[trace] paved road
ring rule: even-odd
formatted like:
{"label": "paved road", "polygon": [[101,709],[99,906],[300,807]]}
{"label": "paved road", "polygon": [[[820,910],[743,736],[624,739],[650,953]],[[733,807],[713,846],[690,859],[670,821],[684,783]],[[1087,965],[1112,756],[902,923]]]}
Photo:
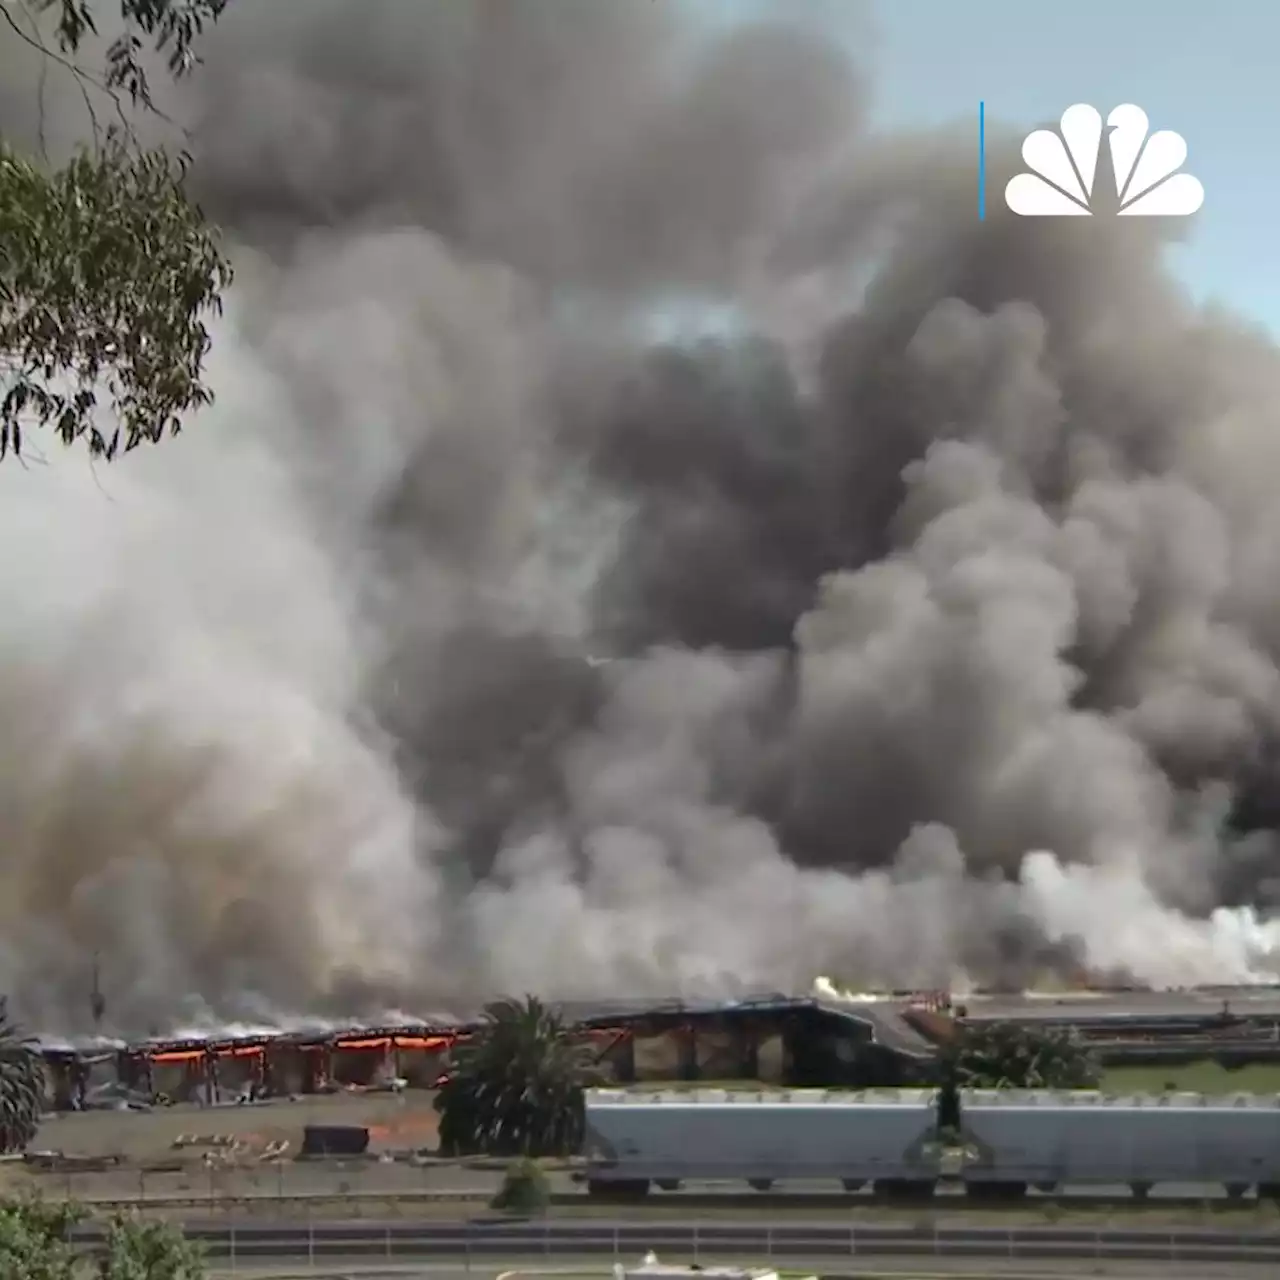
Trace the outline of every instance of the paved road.
{"label": "paved road", "polygon": [[[305,1257],[261,1266],[250,1263],[227,1269],[213,1269],[206,1272],[208,1280],[301,1280],[302,1275],[308,1280],[366,1280],[499,1280],[510,1273],[511,1268],[505,1264],[488,1267],[482,1265],[470,1266],[454,1262],[442,1264],[398,1263],[349,1261],[344,1264],[317,1263],[315,1267],[308,1267]],[[583,1269],[600,1267],[599,1259],[585,1258],[582,1263]],[[521,1280],[548,1280],[548,1277],[531,1275]],[[563,1280],[592,1280],[582,1276]],[[1093,1280],[1094,1273],[1079,1280]],[[1208,1280],[1203,1276],[1197,1276],[1195,1280]],[[1011,1275],[1007,1280],[1018,1280]],[[1065,1280],[1062,1276],[1052,1280]]]}
{"label": "paved road", "polygon": [[[340,1197],[366,1203],[387,1198],[418,1196],[462,1206],[487,1202],[502,1183],[500,1174],[479,1170],[442,1170],[427,1176],[409,1166],[372,1166],[340,1178],[331,1172],[301,1169],[302,1177],[277,1180],[269,1176],[240,1190],[220,1184],[151,1180],[136,1184],[122,1178],[113,1185],[85,1189],[81,1184],[52,1181],[44,1187],[46,1196],[65,1195],[89,1204],[191,1204],[248,1198],[267,1205],[277,1201],[307,1201]],[[768,1210],[770,1200],[781,1197],[797,1205],[801,1199],[812,1202],[811,1208],[868,1208],[877,1201],[871,1187],[844,1193],[832,1179],[779,1179],[767,1193],[752,1192],[743,1180],[727,1179],[688,1179],[674,1192],[653,1189],[644,1203],[651,1206],[671,1205],[686,1208]],[[1066,1200],[1073,1206],[1136,1204],[1128,1183],[1067,1185],[1050,1194],[1028,1189],[1028,1199],[1036,1202]],[[1228,1194],[1220,1183],[1168,1183],[1151,1188],[1150,1199],[1168,1202],[1224,1201]],[[565,1173],[551,1172],[547,1181],[559,1204],[591,1204],[584,1187]],[[936,1189],[935,1200],[949,1207],[965,1203],[964,1187],[944,1183]],[[380,1176],[388,1169],[403,1176]]]}
{"label": "paved road", "polygon": [[[1092,1204],[1138,1204],[1128,1183],[1064,1185],[1052,1192],[1041,1192],[1032,1187],[1027,1192],[1028,1201],[1049,1201],[1070,1200],[1072,1209]],[[857,1208],[869,1206],[877,1197],[869,1186],[852,1193],[835,1190],[830,1180],[783,1179],[774,1183],[767,1195],[829,1199],[832,1206]],[[712,1202],[717,1199],[740,1199],[748,1202],[764,1193],[746,1191],[742,1181],[693,1180],[683,1183],[677,1192],[651,1191],[645,1203],[660,1204],[666,1201],[697,1200]],[[1199,1204],[1206,1200],[1226,1201],[1227,1193],[1222,1183],[1163,1183],[1151,1188],[1148,1199]],[[961,1205],[969,1201],[961,1185],[943,1183],[936,1189],[934,1199],[948,1207]],[[1252,1202],[1257,1197],[1251,1192],[1247,1199]]]}
{"label": "paved road", "polygon": [[[232,1224],[188,1224],[187,1236],[202,1241],[214,1266],[229,1259],[261,1265],[271,1261],[347,1259],[401,1261],[467,1257],[485,1263],[510,1259],[510,1266],[573,1255],[631,1258],[650,1250],[680,1257],[782,1257],[828,1261],[861,1257],[960,1257],[1052,1260],[1097,1259],[1223,1263],[1280,1263],[1280,1231],[1246,1231],[1208,1228],[1175,1230],[1066,1228],[1049,1224],[1012,1228],[984,1226],[919,1227],[898,1225],[775,1222],[709,1223],[582,1220],[360,1224],[264,1224],[248,1219]],[[101,1237],[101,1228],[85,1227],[76,1232],[77,1241],[90,1246]]]}
{"label": "paved road", "polygon": [[[869,1185],[853,1193],[837,1190],[830,1179],[780,1179],[765,1193],[751,1192],[741,1180],[706,1180],[684,1181],[678,1191],[668,1193],[654,1188],[643,1203],[650,1205],[695,1201],[713,1204],[717,1201],[742,1201],[749,1206],[759,1200],[767,1211],[769,1197],[804,1197],[820,1202],[827,1201],[830,1208],[867,1208],[878,1199]],[[1050,1201],[1069,1200],[1073,1209],[1086,1207],[1090,1204],[1123,1206],[1138,1203],[1127,1183],[1065,1185],[1052,1192],[1041,1192],[1032,1187],[1027,1192],[1028,1201]],[[1227,1193],[1222,1183],[1163,1183],[1151,1188],[1148,1199],[1199,1204],[1206,1200],[1226,1201]],[[970,1203],[962,1185],[945,1183],[937,1187],[933,1199],[949,1208]],[[562,1194],[582,1190],[569,1182],[566,1175],[565,1183],[552,1182],[553,1193]],[[1251,1192],[1246,1199],[1253,1202],[1257,1196]],[[584,1203],[594,1203],[584,1196]]]}
{"label": "paved road", "polygon": [[[982,1280],[1092,1280],[1109,1276],[1121,1280],[1240,1280],[1255,1276],[1272,1280],[1271,1264],[1142,1262],[1095,1260],[1069,1268],[1055,1267],[1051,1272],[1009,1259],[934,1258],[923,1264],[919,1259],[880,1258],[859,1265],[856,1273],[850,1272],[848,1260],[836,1260],[829,1266],[815,1265],[812,1259],[776,1258],[776,1267],[816,1274],[820,1280],[873,1280],[896,1276],[903,1280],[931,1280],[935,1277]],[[364,1263],[349,1260],[340,1265],[319,1263],[303,1272],[309,1280],[449,1280],[498,1280],[505,1276],[515,1280],[546,1280],[546,1270],[531,1263],[527,1269],[502,1266],[408,1263]],[[234,1270],[209,1271],[210,1280],[298,1280],[297,1261],[291,1264],[237,1266]],[[598,1257],[585,1256],[557,1258],[555,1268],[567,1277],[584,1274],[602,1276],[606,1267]]]}

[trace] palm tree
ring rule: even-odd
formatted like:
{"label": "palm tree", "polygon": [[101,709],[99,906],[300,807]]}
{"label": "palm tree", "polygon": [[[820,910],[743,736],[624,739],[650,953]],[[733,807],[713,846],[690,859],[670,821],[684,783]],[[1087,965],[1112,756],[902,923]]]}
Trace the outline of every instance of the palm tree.
{"label": "palm tree", "polygon": [[43,1063],[32,1042],[9,1017],[6,997],[0,996],[0,1153],[19,1151],[25,1148],[36,1134],[44,1107],[45,1093],[45,1076]]}
{"label": "palm tree", "polygon": [[960,1092],[958,1055],[949,1050],[943,1056],[941,1062],[941,1077],[938,1091],[935,1097],[936,1136],[939,1143],[945,1147],[952,1147],[960,1142],[963,1129],[962,1102]]}
{"label": "palm tree", "polygon": [[448,1076],[434,1103],[440,1115],[440,1150],[443,1155],[483,1154],[533,1157],[574,1154],[581,1146],[584,1128],[584,1087],[597,1078],[591,1045],[578,1037],[556,1012],[531,995],[522,1001],[506,998],[486,1006],[483,1024],[456,1046]]}

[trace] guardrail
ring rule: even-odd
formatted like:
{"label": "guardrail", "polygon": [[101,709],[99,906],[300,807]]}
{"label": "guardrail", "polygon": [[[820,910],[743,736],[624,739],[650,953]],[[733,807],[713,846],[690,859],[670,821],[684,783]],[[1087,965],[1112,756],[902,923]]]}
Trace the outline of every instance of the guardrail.
{"label": "guardrail", "polygon": [[[91,1172],[67,1169],[33,1170],[7,1165],[7,1194],[33,1193],[48,1199],[67,1199],[98,1207],[139,1205],[160,1208],[204,1205],[217,1212],[235,1211],[246,1202],[284,1208],[291,1202],[349,1201],[353,1203],[453,1201],[488,1202],[502,1182],[502,1170],[441,1164],[415,1165],[400,1161],[304,1162],[208,1169],[197,1167],[180,1171],[123,1168]],[[818,1206],[872,1205],[878,1201],[871,1187],[844,1193],[829,1167],[793,1167],[781,1185],[768,1194],[785,1196],[792,1208],[808,1197]],[[748,1191],[745,1172],[727,1163],[681,1186],[680,1201],[711,1194],[717,1204],[727,1204],[729,1196],[748,1197],[759,1206],[766,1193]],[[1144,1172],[1135,1169],[1091,1193],[1090,1184],[1065,1182],[1062,1202],[1077,1207],[1087,1202],[1139,1206],[1127,1185],[1130,1178],[1142,1180]],[[1225,1201],[1226,1193],[1214,1169],[1185,1170],[1175,1181],[1188,1190],[1178,1198],[1191,1205]],[[549,1177],[558,1202],[586,1203],[586,1188],[565,1170],[550,1170]],[[939,1199],[950,1199],[962,1189],[954,1185],[939,1190]],[[1053,1202],[1058,1196],[1035,1196],[1036,1204]],[[1160,1203],[1169,1203],[1172,1197],[1159,1195]]]}
{"label": "guardrail", "polygon": [[[935,1256],[1025,1260],[1136,1260],[1177,1263],[1280,1263],[1280,1232],[1244,1232],[1203,1229],[1167,1231],[1041,1227],[1024,1228],[736,1223],[642,1223],[554,1220],[542,1222],[486,1222],[364,1226],[320,1223],[293,1226],[189,1225],[185,1234],[203,1244],[208,1261],[223,1269],[262,1269],[277,1263],[331,1265],[337,1260],[366,1262],[447,1259],[468,1268],[474,1263],[492,1268],[522,1261],[584,1257],[634,1260],[652,1249],[665,1261],[722,1262],[757,1260],[820,1260],[829,1268],[844,1259]],[[90,1251],[101,1239],[101,1229],[79,1228],[72,1239]]]}

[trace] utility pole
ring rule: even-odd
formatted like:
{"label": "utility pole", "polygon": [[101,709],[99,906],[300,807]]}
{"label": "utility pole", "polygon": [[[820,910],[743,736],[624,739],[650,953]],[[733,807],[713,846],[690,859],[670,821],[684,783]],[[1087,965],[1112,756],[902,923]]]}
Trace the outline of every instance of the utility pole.
{"label": "utility pole", "polygon": [[92,985],[90,995],[90,1008],[96,1034],[100,1034],[102,1021],[106,1007],[106,1002],[100,987],[100,968],[99,955],[95,951],[92,967]]}

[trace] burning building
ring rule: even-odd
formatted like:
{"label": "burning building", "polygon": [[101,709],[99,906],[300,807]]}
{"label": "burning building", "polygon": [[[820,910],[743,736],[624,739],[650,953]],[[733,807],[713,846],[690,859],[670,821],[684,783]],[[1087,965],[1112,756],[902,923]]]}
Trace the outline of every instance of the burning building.
{"label": "burning building", "polygon": [[[690,1004],[681,1001],[562,1006],[562,1012],[595,1047],[597,1064],[617,1083],[742,1079],[777,1084],[909,1084],[927,1076],[934,1046],[895,1003],[850,1007],[821,1000],[767,996],[730,1003]],[[41,1048],[49,1070],[51,1107],[68,1110],[121,1094],[152,1103],[215,1104],[347,1090],[435,1087],[447,1071],[451,1048],[475,1030],[475,1022],[444,1025],[418,1025],[156,1041],[130,1045],[99,1041],[81,1046],[51,1045]]]}

